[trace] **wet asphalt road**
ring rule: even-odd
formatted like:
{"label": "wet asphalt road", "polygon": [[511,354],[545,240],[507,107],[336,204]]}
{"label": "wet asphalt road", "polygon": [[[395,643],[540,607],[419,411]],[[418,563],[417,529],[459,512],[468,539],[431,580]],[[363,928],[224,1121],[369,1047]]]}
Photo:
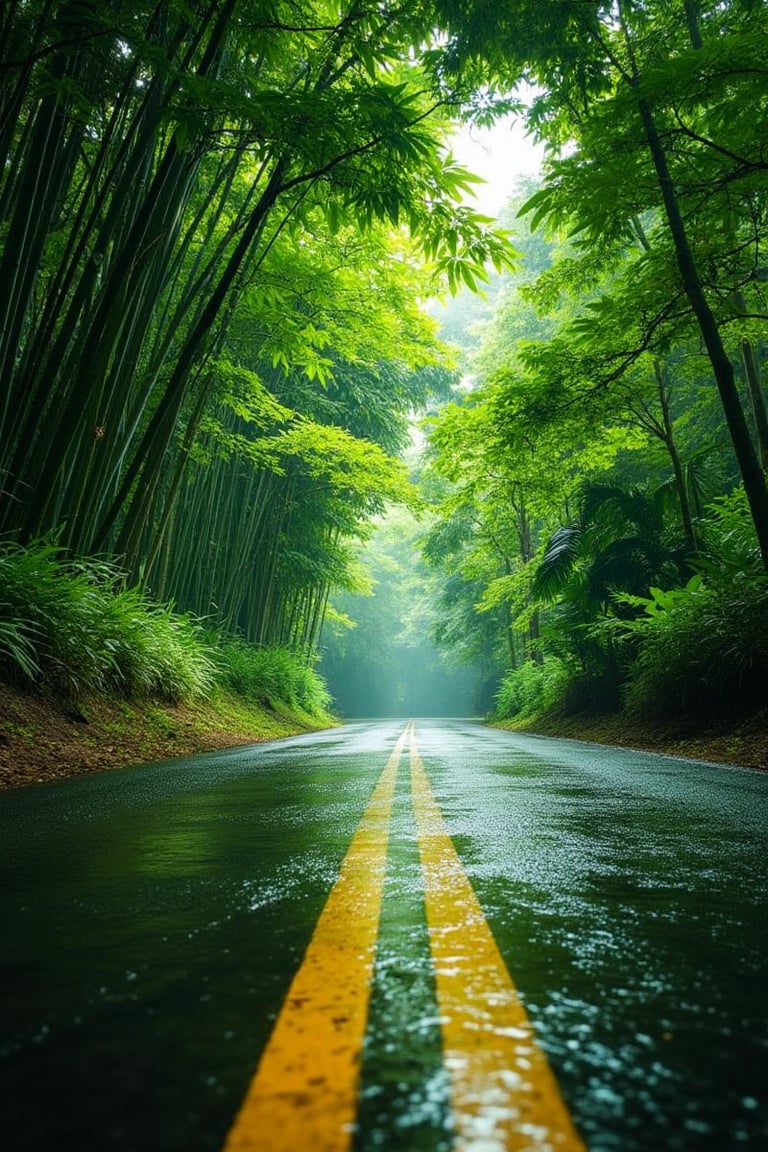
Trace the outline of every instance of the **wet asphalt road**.
{"label": "wet asphalt road", "polygon": [[[9,1151],[77,1149],[81,1152],[201,1152],[220,1149],[371,793],[404,721],[358,722],[334,731],[156,766],[122,770],[0,795],[0,1012],[0,1100],[3,1147]],[[463,722],[419,720],[416,729],[422,759],[454,842],[574,1118],[591,1152],[768,1149],[768,775],[502,732]],[[368,1031],[363,1058],[355,1152],[449,1152],[453,1145],[407,778],[398,778]]]}

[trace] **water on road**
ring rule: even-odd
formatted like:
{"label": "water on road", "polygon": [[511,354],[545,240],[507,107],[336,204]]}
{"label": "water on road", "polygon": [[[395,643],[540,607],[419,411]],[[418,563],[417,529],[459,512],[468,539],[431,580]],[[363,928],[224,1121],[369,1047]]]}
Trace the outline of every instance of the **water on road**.
{"label": "water on road", "polygon": [[[334,998],[367,972],[363,1026],[347,1061],[354,1075],[353,1118],[342,1138],[355,1152],[501,1152],[587,1146],[592,1152],[713,1151],[768,1148],[768,775],[497,731],[458,721],[419,720],[414,728],[430,795],[447,835],[429,847],[435,868],[451,871],[448,852],[458,852],[457,871],[442,886],[431,912],[425,911],[427,825],[419,825],[406,746],[394,776],[381,839],[366,848],[381,889],[374,911],[368,883],[342,911],[343,947],[364,966],[324,979]],[[359,722],[330,732],[139,769],[122,770],[0,795],[0,1094],[5,1148],[201,1152],[234,1147],[243,1100],[406,721]],[[517,1136],[504,1118],[515,1111],[506,1096],[473,1089],[473,1123],[462,1126],[460,1053],[447,1018],[460,1012],[444,998],[465,993],[470,1013],[483,991],[493,949],[517,991],[490,994],[510,1011],[511,996],[532,1026],[542,1062],[564,1108],[561,1121],[517,1123]],[[434,921],[457,916],[453,948],[478,957],[477,973],[438,959],[441,934],[452,930]],[[354,946],[354,920],[375,915],[370,970],[364,968],[366,945]],[[511,1044],[528,1045],[524,1027],[480,1022],[477,1034],[508,1033]],[[511,1092],[521,1082],[521,1066],[490,1070]],[[318,1054],[308,1079],[321,1080],[324,1067],[322,1036],[311,1050]],[[267,1147],[263,1127],[252,1146]]]}

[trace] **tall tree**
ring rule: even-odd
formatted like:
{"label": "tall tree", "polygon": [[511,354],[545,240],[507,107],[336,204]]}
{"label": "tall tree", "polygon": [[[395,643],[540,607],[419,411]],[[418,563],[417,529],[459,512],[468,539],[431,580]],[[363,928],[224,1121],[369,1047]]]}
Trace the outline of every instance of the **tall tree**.
{"label": "tall tree", "polygon": [[[743,224],[751,221],[768,179],[755,109],[765,106],[765,5],[732,0],[728,4],[686,3],[553,3],[545,6],[523,2],[496,10],[452,0],[440,4],[455,33],[446,54],[455,73],[476,78],[479,71],[511,85],[525,76],[540,89],[528,115],[530,125],[556,150],[567,144],[566,156],[551,162],[548,187],[536,197],[537,216],[568,218],[584,237],[624,244],[642,211],[655,210],[663,216],[674,254],[678,282],[705,346],[745,488],[764,560],[768,564],[768,490],[742,406],[718,304],[729,272],[728,296],[748,281],[744,270],[754,263],[763,231],[752,233],[757,244],[743,248],[737,243]],[[737,220],[728,233],[737,240],[711,270],[709,240],[716,220],[727,209]]]}

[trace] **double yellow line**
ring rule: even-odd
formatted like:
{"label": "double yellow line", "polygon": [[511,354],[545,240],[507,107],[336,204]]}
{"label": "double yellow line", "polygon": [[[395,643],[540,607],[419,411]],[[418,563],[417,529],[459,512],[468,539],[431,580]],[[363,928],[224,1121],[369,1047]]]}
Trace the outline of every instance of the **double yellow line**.
{"label": "double yellow line", "polygon": [[417,751],[413,721],[400,736],[366,808],[247,1093],[227,1139],[223,1152],[349,1152],[354,1131],[359,1077],[385,874],[390,821],[398,767],[407,740],[410,744],[411,795],[416,820],[432,960],[434,968],[445,1065],[449,1073],[456,1152],[585,1152],[545,1057],[535,1041],[533,1031],[477,899],[454,848]]}

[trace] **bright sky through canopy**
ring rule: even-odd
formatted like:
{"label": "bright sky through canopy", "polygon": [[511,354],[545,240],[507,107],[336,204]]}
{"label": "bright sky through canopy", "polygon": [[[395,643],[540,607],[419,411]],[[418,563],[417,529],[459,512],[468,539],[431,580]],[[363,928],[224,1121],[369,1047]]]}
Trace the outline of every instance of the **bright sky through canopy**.
{"label": "bright sky through canopy", "polygon": [[490,128],[466,126],[453,138],[452,147],[454,155],[459,162],[487,183],[475,185],[474,198],[467,197],[468,203],[487,215],[496,216],[514,190],[515,182],[520,175],[535,175],[540,171],[543,148],[526,135],[521,116],[508,116]]}

